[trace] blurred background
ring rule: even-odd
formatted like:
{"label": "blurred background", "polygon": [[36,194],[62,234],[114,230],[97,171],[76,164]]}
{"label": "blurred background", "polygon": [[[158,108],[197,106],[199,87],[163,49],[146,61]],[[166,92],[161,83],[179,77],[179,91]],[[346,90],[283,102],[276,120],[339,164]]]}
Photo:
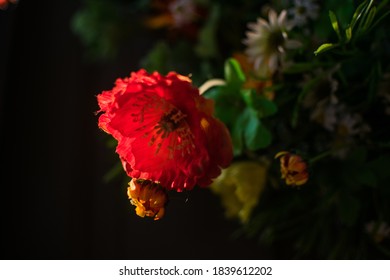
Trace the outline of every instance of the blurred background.
{"label": "blurred background", "polygon": [[156,40],[156,33],[134,32],[134,36],[122,43],[115,58],[105,60],[91,59],[79,37],[71,27],[73,17],[84,5],[79,1],[22,1],[16,5],[11,3],[8,8],[0,11],[0,98],[1,172],[1,243],[0,254],[2,259],[240,259],[276,257],[278,253],[255,249],[256,242],[234,236],[236,222],[226,220],[218,198],[208,190],[197,189],[188,194],[179,194],[171,199],[166,216],[158,222],[136,216],[126,194],[126,184],[121,177],[105,181],[104,176],[118,161],[117,155],[107,145],[108,136],[98,129],[96,113],[98,109],[96,95],[112,87],[116,78],[128,76],[131,71],[139,70],[139,61]]}

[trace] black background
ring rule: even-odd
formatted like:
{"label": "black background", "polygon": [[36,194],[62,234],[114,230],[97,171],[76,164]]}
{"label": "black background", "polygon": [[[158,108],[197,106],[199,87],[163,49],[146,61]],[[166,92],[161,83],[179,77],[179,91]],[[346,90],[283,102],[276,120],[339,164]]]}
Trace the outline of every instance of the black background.
{"label": "black background", "polygon": [[124,77],[138,68],[139,59],[144,55],[154,41],[147,36],[137,36],[125,46],[118,57],[112,62],[92,62],[85,57],[85,49],[70,27],[70,20],[81,4],[75,1],[22,1],[0,13],[0,81],[1,188],[1,244],[0,253],[2,259],[258,259],[279,257],[275,252],[267,252],[260,248],[255,241],[233,236],[239,223],[226,220],[218,198],[206,189],[197,189],[187,194],[177,194],[171,199],[165,218],[157,222],[137,217],[126,196],[125,183],[119,178],[109,182],[103,181],[103,176],[119,159],[107,145],[107,135],[98,129],[95,112],[98,108],[96,97],[102,90],[111,89],[116,77]]}

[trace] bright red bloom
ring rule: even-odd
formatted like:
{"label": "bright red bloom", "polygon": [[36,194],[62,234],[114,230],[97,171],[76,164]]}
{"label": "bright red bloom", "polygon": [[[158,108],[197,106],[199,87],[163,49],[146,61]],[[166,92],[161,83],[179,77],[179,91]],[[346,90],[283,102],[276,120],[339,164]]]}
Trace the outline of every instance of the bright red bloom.
{"label": "bright red bloom", "polygon": [[99,127],[114,137],[118,142],[116,150],[128,175],[133,178],[150,180],[159,183],[162,187],[179,191],[184,189],[191,190],[195,185],[207,186],[220,174],[221,170],[229,165],[233,157],[231,138],[227,129],[222,122],[213,117],[214,102],[200,96],[198,89],[193,87],[189,78],[173,72],[163,76],[156,72],[150,74],[143,70],[131,73],[129,78],[117,79],[115,87],[111,90],[103,92],[97,96],[101,112],[105,112],[99,118]]}

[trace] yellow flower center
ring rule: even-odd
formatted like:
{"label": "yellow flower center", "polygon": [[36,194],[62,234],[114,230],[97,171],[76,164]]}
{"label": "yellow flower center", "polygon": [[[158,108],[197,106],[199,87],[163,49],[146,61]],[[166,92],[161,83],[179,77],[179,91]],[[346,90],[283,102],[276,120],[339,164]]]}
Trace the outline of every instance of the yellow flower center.
{"label": "yellow flower center", "polygon": [[174,108],[168,113],[163,115],[161,119],[158,123],[155,128],[158,134],[162,133],[162,138],[166,138],[169,134],[171,132],[175,131],[181,125],[182,121],[186,116],[186,115],[182,113],[182,112],[175,108]]}
{"label": "yellow flower center", "polygon": [[284,47],[285,41],[285,33],[280,30],[276,30],[272,32],[270,32],[268,40],[268,48],[273,52],[275,52],[275,50],[279,50]]}

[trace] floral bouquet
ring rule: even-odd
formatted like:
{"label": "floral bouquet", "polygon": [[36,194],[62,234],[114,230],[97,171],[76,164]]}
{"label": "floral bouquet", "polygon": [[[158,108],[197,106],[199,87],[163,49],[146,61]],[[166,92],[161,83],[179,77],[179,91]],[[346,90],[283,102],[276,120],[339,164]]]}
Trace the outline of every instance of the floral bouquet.
{"label": "floral bouquet", "polygon": [[389,185],[390,147],[389,117],[390,113],[390,1],[334,1],[295,0],[253,1],[192,0],[86,1],[85,5],[72,19],[73,30],[83,39],[91,58],[100,59],[114,59],[121,44],[135,34],[149,34],[156,39],[155,44],[139,62],[139,70],[116,80],[114,88],[98,94],[98,126],[114,139],[122,174],[129,179],[128,196],[138,216],[157,220],[165,216],[171,192],[189,191],[195,187],[205,187],[219,197],[227,218],[236,220],[238,233],[257,240],[264,246],[291,252],[288,258],[318,258],[339,259],[388,258],[390,254],[390,189]]}

